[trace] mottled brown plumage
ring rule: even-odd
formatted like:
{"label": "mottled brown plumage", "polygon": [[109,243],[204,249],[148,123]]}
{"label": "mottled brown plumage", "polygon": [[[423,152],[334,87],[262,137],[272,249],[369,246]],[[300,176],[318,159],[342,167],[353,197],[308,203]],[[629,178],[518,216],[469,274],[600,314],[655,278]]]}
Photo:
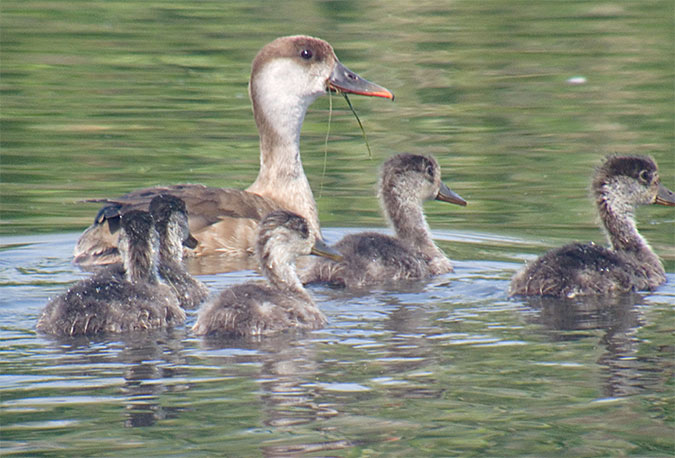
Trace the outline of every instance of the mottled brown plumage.
{"label": "mottled brown plumage", "polygon": [[184,321],[185,315],[171,289],[159,281],[157,269],[159,242],[152,218],[147,212],[132,211],[125,214],[121,219],[119,246],[124,265],[120,274],[120,266],[111,266],[98,272],[87,279],[79,281],[66,292],[48,303],[38,321],[37,330],[44,333],[63,336],[74,336],[139,331],[177,325]]}
{"label": "mottled brown plumage", "polygon": [[441,182],[441,170],[436,160],[431,156],[399,154],[386,161],[382,166],[378,188],[378,194],[385,216],[396,233],[395,237],[373,232],[369,232],[347,235],[334,246],[344,257],[340,262],[314,258],[300,274],[304,283],[325,282],[350,288],[359,288],[364,286],[410,279],[420,279],[453,271],[449,260],[433,241],[424,215],[422,206],[425,201],[434,199],[466,206],[465,201]]}
{"label": "mottled brown plumage", "polygon": [[573,243],[551,251],[530,263],[513,277],[510,289],[510,295],[544,295],[570,298],[587,295],[609,295],[644,290],[652,290],[666,280],[664,269],[658,257],[652,250],[645,239],[638,233],[633,213],[637,205],[657,204],[675,206],[675,195],[661,184],[657,166],[652,158],[644,156],[609,156],[597,170],[592,182],[592,191],[610,246],[605,247],[594,244]]}

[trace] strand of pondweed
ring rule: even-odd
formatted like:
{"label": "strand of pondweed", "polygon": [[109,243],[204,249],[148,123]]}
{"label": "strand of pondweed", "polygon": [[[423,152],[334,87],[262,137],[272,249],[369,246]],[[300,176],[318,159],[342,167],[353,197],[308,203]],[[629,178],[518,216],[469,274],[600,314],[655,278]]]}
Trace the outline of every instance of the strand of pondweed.
{"label": "strand of pondweed", "polygon": [[321,198],[323,189],[327,165],[327,156],[328,142],[330,134],[331,125],[332,117],[332,92],[330,91],[328,92],[329,100],[329,112],[328,125],[324,145],[324,156],[322,173],[321,178],[319,194],[319,198]]}
{"label": "strand of pondweed", "polygon": [[365,130],[360,119],[358,115],[354,109],[346,93],[343,92],[342,94],[347,102],[348,105],[354,115],[355,116],[361,130],[368,152],[369,158],[371,159],[373,158]]}

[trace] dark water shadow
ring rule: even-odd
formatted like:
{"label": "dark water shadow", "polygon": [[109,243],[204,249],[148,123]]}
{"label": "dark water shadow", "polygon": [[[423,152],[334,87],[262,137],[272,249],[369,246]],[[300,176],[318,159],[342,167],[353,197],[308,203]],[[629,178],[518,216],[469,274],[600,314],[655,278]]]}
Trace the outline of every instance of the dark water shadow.
{"label": "dark water shadow", "polygon": [[185,328],[128,333],[112,336],[80,337],[47,337],[55,354],[54,366],[73,367],[73,373],[93,375],[100,371],[103,377],[110,377],[110,371],[120,372],[124,381],[119,393],[124,409],[124,417],[123,422],[125,427],[143,427],[152,426],[161,420],[178,417],[181,409],[161,404],[159,399],[164,393],[188,389],[187,385],[181,384],[167,383],[170,379],[186,377],[187,373],[184,351]]}
{"label": "dark water shadow", "polygon": [[629,396],[642,392],[662,383],[657,373],[662,371],[669,358],[664,352],[663,357],[650,358],[640,355],[640,347],[645,343],[638,335],[638,331],[645,321],[643,316],[644,298],[639,294],[630,294],[614,297],[590,297],[571,300],[540,297],[524,299],[524,304],[537,313],[530,320],[550,330],[546,334],[552,342],[574,341],[589,338],[599,338],[596,344],[604,349],[597,361],[603,377],[601,382],[603,395],[608,398]]}
{"label": "dark water shadow", "polygon": [[[229,371],[236,373],[238,367],[254,364],[259,366],[258,375],[252,378],[257,380],[261,390],[259,394],[262,422],[266,426],[277,429],[297,428],[338,415],[337,406],[322,401],[320,393],[315,382],[319,376],[322,362],[318,360],[315,344],[306,331],[289,331],[270,336],[239,338],[217,337],[206,337],[202,339],[201,348],[208,352],[213,352],[214,356],[204,357],[210,364],[221,366],[226,376]],[[263,456],[295,456],[312,453],[318,453],[351,447],[349,441],[342,440],[330,441],[304,441],[301,434],[291,443],[286,439],[277,441],[273,440],[259,446]],[[230,354],[226,357],[217,355],[219,351],[228,349],[245,350],[245,352]],[[312,426],[312,430],[320,429],[320,426]]]}

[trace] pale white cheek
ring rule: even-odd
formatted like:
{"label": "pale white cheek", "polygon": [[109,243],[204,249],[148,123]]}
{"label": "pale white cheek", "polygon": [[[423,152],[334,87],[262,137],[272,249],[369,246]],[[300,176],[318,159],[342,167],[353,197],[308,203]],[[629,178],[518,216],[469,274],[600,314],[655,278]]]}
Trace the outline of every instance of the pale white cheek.
{"label": "pale white cheek", "polygon": [[316,98],[325,93],[325,83],[328,76],[318,74],[308,68],[296,64],[292,59],[277,59],[268,63],[261,71],[256,79],[256,88],[262,97],[266,107],[301,105],[306,109]]}

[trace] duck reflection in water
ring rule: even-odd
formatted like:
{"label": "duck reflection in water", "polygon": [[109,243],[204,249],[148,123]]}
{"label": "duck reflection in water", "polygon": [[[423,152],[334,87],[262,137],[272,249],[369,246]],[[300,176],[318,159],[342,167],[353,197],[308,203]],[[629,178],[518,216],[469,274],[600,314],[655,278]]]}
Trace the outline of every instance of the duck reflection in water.
{"label": "duck reflection in water", "polygon": [[563,299],[547,296],[534,296],[525,298],[523,303],[536,312],[529,320],[540,324],[550,331],[546,333],[553,342],[579,341],[590,339],[605,349],[596,361],[603,378],[600,388],[601,397],[609,398],[633,395],[646,390],[652,390],[659,384],[663,390],[668,380],[666,373],[672,357],[672,350],[664,349],[661,358],[640,358],[640,346],[649,345],[648,341],[640,337],[637,331],[645,322],[641,309],[645,303],[644,298],[637,293],[615,296],[593,296],[574,299]]}
{"label": "duck reflection in water", "polygon": [[324,282],[349,288],[360,288],[369,285],[426,278],[454,271],[451,262],[433,241],[422,208],[423,202],[433,199],[465,206],[467,202],[441,182],[441,171],[438,162],[431,156],[399,154],[386,161],[382,166],[378,186],[379,199],[385,216],[395,231],[395,237],[373,232],[369,232],[347,235],[333,247],[343,255],[343,260],[339,262],[322,259],[311,260],[308,265],[302,268],[301,277],[304,283]]}
{"label": "duck reflection in water", "polygon": [[662,263],[647,242],[638,232],[634,216],[636,206],[654,204],[675,206],[675,194],[661,184],[657,166],[652,158],[644,156],[609,156],[597,170],[592,182],[592,190],[598,211],[610,244],[609,249],[592,243],[588,244],[573,243],[551,251],[529,264],[512,278],[510,295],[546,295],[571,298],[579,296],[620,294],[634,291],[653,290],[667,280]]}

